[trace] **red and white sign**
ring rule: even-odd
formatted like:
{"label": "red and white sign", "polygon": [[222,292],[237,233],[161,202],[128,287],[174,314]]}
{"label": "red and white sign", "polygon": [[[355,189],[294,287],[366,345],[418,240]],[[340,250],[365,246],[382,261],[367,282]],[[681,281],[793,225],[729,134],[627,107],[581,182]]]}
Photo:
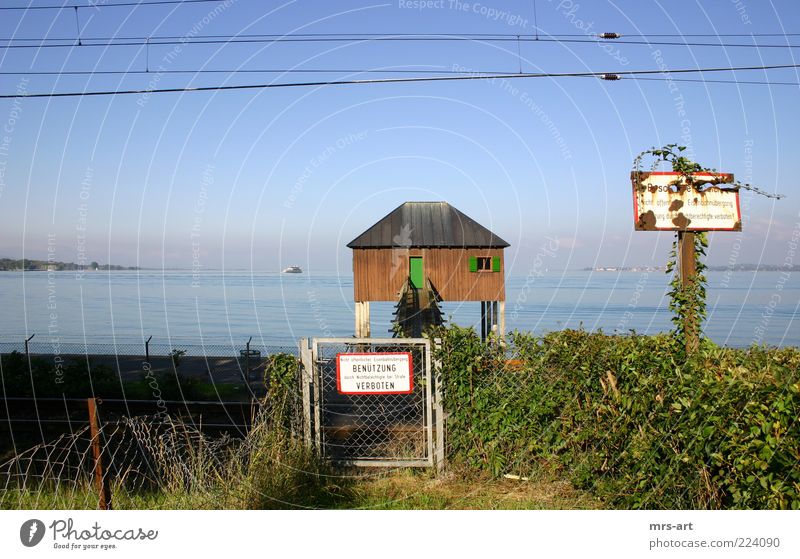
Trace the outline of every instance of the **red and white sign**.
{"label": "red and white sign", "polygon": [[408,352],[396,352],[392,353],[343,353],[337,354],[336,362],[337,380],[337,390],[340,394],[363,395],[388,394],[410,394],[413,390],[413,374],[412,355]]}
{"label": "red and white sign", "polygon": [[633,185],[635,230],[654,231],[740,231],[742,227],[738,188],[724,188],[725,184],[733,182],[733,175],[722,173],[696,173],[691,175],[691,181],[687,180],[685,176],[675,172],[632,172],[631,177]]}

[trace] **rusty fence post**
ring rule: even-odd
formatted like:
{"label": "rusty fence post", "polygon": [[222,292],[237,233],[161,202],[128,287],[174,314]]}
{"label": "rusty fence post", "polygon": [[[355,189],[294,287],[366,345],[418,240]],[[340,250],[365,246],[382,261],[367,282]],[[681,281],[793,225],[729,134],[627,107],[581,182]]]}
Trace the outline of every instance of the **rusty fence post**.
{"label": "rusty fence post", "polygon": [[[680,277],[682,287],[688,287],[695,281],[696,271],[695,244],[695,233],[688,231],[678,231],[678,248]],[[699,318],[697,315],[696,309],[692,309],[686,316],[684,326],[685,347],[687,355],[694,352],[699,348]]]}
{"label": "rusty fence post", "polygon": [[153,336],[151,334],[148,339],[145,342],[145,355],[148,366],[150,366],[150,360],[149,345],[151,340]]}
{"label": "rusty fence post", "polygon": [[104,473],[102,459],[102,452],[100,444],[100,430],[96,398],[87,398],[88,407],[92,450],[94,461],[94,473],[95,485],[99,495],[98,510],[110,510],[112,507],[111,498],[111,494],[107,477]]}
{"label": "rusty fence post", "polygon": [[249,387],[251,381],[250,360],[250,344],[252,340],[252,335],[246,344],[245,365],[245,377],[246,383]]}
{"label": "rusty fence post", "polygon": [[30,340],[32,340],[35,335],[35,333],[28,337],[30,338],[25,339],[24,344],[26,357],[30,367],[30,361],[29,344]]}

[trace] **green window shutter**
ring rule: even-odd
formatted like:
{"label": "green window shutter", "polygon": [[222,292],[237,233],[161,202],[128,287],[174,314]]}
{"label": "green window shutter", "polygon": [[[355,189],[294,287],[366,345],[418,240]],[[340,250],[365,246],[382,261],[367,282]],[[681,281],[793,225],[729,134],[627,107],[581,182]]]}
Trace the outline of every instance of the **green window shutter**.
{"label": "green window shutter", "polygon": [[501,265],[500,258],[499,256],[495,256],[493,257],[492,258],[492,271],[495,272],[500,272],[501,270]]}
{"label": "green window shutter", "polygon": [[477,257],[473,256],[472,256],[470,257],[469,258],[469,271],[472,272],[477,272]]}

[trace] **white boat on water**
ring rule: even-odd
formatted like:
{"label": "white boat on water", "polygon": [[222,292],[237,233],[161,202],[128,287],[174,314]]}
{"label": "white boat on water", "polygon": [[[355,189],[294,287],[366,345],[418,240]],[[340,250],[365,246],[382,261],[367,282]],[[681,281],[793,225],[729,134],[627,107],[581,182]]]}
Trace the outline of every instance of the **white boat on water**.
{"label": "white boat on water", "polygon": [[281,271],[283,272],[281,273],[289,273],[298,274],[303,272],[301,268],[298,266],[290,266]]}

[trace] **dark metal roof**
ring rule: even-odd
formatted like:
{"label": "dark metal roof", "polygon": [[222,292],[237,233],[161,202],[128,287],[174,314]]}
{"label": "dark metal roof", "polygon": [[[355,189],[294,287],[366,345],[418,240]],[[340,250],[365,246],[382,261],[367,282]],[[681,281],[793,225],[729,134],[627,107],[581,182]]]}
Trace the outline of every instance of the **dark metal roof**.
{"label": "dark metal roof", "polygon": [[348,248],[430,247],[479,248],[507,248],[510,244],[446,202],[406,202],[391,212],[348,244]]}

